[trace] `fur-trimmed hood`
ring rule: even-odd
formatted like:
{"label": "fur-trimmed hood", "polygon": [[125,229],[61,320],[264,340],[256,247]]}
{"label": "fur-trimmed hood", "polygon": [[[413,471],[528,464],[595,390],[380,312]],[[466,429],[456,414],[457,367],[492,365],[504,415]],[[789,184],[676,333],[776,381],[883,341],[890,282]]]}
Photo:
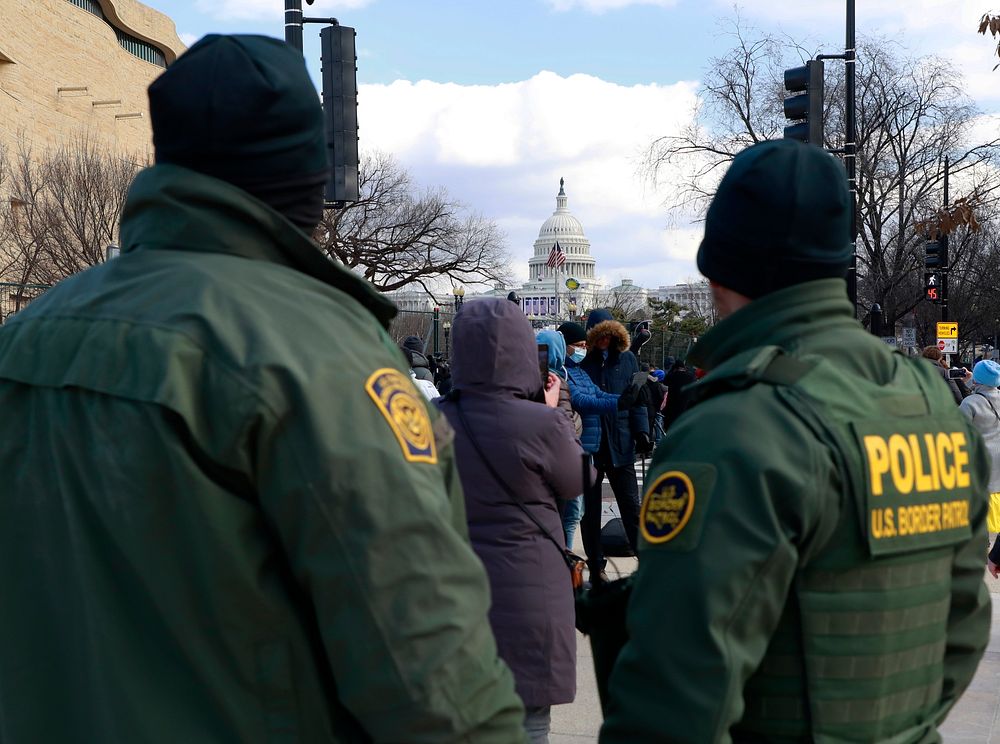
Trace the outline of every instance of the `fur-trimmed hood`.
{"label": "fur-trimmed hood", "polygon": [[620,353],[630,349],[631,341],[628,331],[620,322],[612,320],[604,320],[593,326],[587,333],[587,344],[588,350],[594,349],[596,342],[608,336],[611,340],[610,348]]}

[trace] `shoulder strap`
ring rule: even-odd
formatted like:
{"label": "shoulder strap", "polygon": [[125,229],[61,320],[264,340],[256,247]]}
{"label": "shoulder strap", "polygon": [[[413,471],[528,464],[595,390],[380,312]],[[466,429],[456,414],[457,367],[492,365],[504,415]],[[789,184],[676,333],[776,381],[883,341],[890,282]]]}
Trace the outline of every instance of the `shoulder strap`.
{"label": "shoulder strap", "polygon": [[535,525],[542,534],[555,545],[567,562],[578,560],[571,552],[562,545],[558,541],[538,520],[530,511],[494,467],[489,459],[481,449],[468,424],[462,408],[459,394],[451,398],[455,404],[459,420],[469,440],[477,454],[492,476],[510,498]]}
{"label": "shoulder strap", "polygon": [[980,392],[976,391],[973,394],[984,398],[990,407],[998,421],[1000,421],[1000,416],[991,400],[986,396]]}

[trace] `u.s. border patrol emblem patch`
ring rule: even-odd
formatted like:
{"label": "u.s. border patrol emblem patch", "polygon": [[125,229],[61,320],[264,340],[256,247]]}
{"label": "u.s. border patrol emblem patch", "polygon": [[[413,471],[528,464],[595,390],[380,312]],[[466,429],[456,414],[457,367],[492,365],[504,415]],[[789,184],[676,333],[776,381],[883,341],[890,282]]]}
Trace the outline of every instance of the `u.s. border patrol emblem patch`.
{"label": "u.s. border patrol emblem patch", "polygon": [[366,390],[388,422],[402,449],[405,459],[410,462],[437,463],[435,439],[429,416],[419,393],[409,378],[398,370],[385,367],[373,373],[366,382]]}
{"label": "u.s. border patrol emblem patch", "polygon": [[691,518],[695,502],[695,491],[692,481],[685,473],[678,471],[670,471],[660,476],[646,492],[642,505],[639,522],[642,535],[648,543],[656,545],[668,542],[680,534]]}

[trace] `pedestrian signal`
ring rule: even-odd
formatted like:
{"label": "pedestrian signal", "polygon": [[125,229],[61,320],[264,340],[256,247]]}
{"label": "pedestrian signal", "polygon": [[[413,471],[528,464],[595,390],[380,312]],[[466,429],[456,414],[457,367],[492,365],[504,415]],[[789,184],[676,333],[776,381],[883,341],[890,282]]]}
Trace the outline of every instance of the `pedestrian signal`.
{"label": "pedestrian signal", "polygon": [[925,273],[924,277],[925,291],[925,299],[930,302],[937,303],[941,303],[941,289],[937,273]]}

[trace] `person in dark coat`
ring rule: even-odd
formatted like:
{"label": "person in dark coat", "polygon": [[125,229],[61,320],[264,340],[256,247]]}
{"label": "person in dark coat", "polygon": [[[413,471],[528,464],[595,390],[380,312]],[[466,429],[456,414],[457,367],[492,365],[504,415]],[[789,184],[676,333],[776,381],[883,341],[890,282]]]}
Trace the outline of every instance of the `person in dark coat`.
{"label": "person in dark coat", "polygon": [[434,383],[435,377],[430,361],[424,352],[424,341],[418,336],[408,336],[400,346],[409,363],[410,367],[413,371],[418,379],[426,380]]}
{"label": "person in dark coat", "polygon": [[658,420],[660,416],[660,411],[663,406],[667,391],[663,383],[665,376],[662,370],[651,370],[645,386],[645,401],[647,408],[650,431],[654,436],[654,441],[658,442],[662,432]]}
{"label": "person in dark coat", "polygon": [[[584,495],[584,513],[581,526],[592,582],[602,582],[604,561],[600,538],[602,489],[603,477],[607,476],[619,507],[622,521],[630,546],[636,551],[640,502],[635,467],[636,452],[650,452],[652,448],[646,405],[634,398],[630,407],[601,416],[601,444],[593,457],[598,477]],[[590,312],[587,323],[587,355],[581,366],[598,388],[607,393],[622,394],[632,385],[634,376],[639,372],[639,362],[630,350],[631,340],[627,331],[607,310],[597,309]]]}
{"label": "person in dark coat", "polygon": [[[618,411],[627,409],[635,402],[639,388],[629,388],[621,396],[604,392],[597,387],[580,365],[586,355],[586,330],[577,322],[565,322],[557,329],[566,342],[566,353],[565,366],[572,410],[580,417],[581,426],[577,433],[584,451],[592,455],[598,451],[601,443],[601,415],[615,415]],[[572,547],[573,537],[583,510],[583,496],[567,503],[563,511],[563,523],[567,547]]]}
{"label": "person in dark coat", "polygon": [[471,543],[486,567],[492,592],[490,620],[501,657],[513,670],[516,688],[527,709],[526,728],[533,742],[547,742],[550,706],[574,701],[576,686],[575,613],[571,577],[560,551],[563,545],[558,500],[570,500],[583,490],[582,453],[569,418],[561,411],[536,402],[542,387],[535,338],[528,320],[515,304],[499,298],[468,303],[454,320],[453,392],[437,403],[455,431],[456,458],[465,495]]}
{"label": "person in dark coat", "polygon": [[686,406],[686,402],[683,389],[696,380],[695,374],[686,364],[686,360],[680,357],[665,378],[668,396],[663,416],[663,428],[667,432],[671,425],[684,410]]}

